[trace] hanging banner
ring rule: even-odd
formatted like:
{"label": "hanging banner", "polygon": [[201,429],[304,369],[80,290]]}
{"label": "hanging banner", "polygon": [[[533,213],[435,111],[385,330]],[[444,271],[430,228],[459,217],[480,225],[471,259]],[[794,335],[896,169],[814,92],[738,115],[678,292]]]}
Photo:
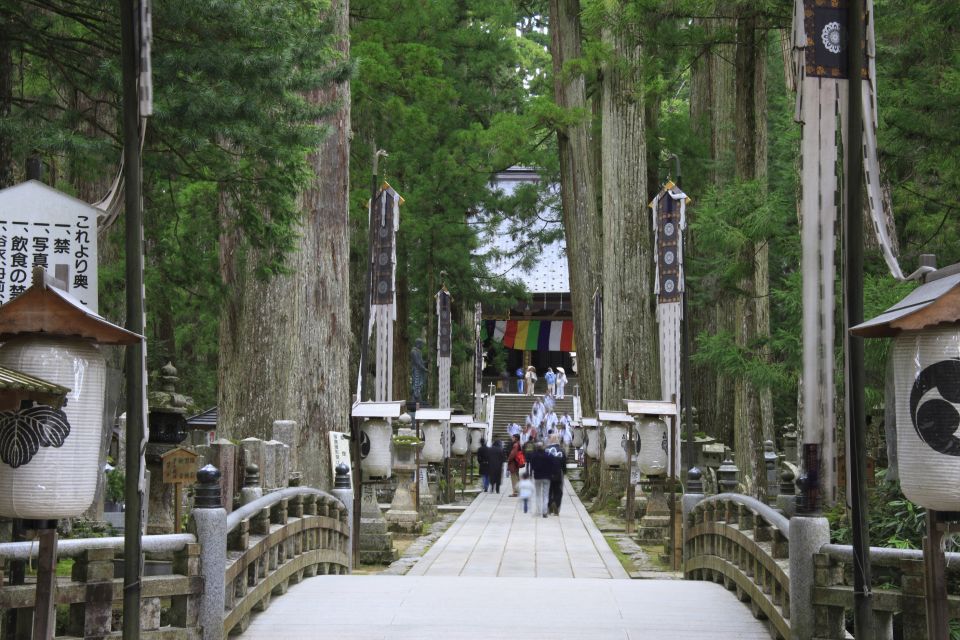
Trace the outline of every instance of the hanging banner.
{"label": "hanging banner", "polygon": [[392,399],[392,376],[394,329],[396,317],[396,235],[399,228],[399,207],[404,201],[388,183],[383,183],[378,195],[371,203],[369,217],[371,245],[370,250],[371,304],[371,324],[376,328],[374,401],[388,401]]}
{"label": "hanging banner", "polygon": [[495,342],[502,342],[505,347],[520,350],[532,350],[566,352],[576,351],[573,328],[573,322],[569,320],[556,321],[524,320],[487,320],[486,325],[486,332]]}

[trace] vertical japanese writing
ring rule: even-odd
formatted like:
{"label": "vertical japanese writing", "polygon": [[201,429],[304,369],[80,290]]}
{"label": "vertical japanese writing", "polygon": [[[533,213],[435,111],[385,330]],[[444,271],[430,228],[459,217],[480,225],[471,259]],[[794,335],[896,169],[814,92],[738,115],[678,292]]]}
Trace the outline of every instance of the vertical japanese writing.
{"label": "vertical japanese writing", "polygon": [[28,237],[25,235],[14,235],[11,240],[10,271],[10,280],[11,284],[9,293],[11,299],[15,298],[23,292],[29,285],[27,253],[28,247]]}
{"label": "vertical japanese writing", "polygon": [[77,245],[74,254],[74,270],[73,287],[79,289],[88,289],[89,249],[90,239],[89,226],[89,216],[82,215],[78,217],[77,226],[74,239]]}

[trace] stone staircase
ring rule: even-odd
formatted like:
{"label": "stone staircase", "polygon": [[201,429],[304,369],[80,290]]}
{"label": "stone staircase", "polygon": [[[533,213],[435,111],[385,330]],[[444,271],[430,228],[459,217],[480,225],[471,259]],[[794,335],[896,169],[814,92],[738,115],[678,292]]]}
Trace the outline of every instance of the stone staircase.
{"label": "stone staircase", "polygon": [[[523,426],[525,422],[525,418],[530,414],[533,402],[537,398],[543,399],[543,394],[530,396],[506,393],[497,393],[495,398],[492,431],[493,435],[493,441],[500,440],[506,445],[510,440],[506,427],[510,423],[515,422]],[[564,399],[556,401],[554,410],[559,416],[566,412],[574,417],[574,401],[572,395],[566,395]]]}

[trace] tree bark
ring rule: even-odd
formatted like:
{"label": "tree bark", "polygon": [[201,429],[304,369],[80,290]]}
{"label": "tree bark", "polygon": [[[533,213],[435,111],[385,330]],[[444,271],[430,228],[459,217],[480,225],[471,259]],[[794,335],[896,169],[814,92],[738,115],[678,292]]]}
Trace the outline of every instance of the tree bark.
{"label": "tree bark", "polygon": [[[711,182],[716,185],[724,184],[733,178],[735,91],[733,62],[737,48],[733,43],[736,21],[726,16],[734,15],[731,0],[718,0],[714,5],[714,13],[718,19],[702,19],[697,22],[707,37],[704,50],[695,60],[691,69],[691,93],[690,102],[691,122],[702,138],[709,140],[712,165]],[[696,382],[692,389],[693,401],[700,430],[726,443],[733,444],[733,395],[729,391],[733,383],[727,376],[706,365],[692,365],[692,377]],[[728,296],[719,296],[706,305],[688,305],[694,351],[696,336],[702,332],[713,335],[724,332],[733,333],[733,304]],[[685,252],[688,258],[696,256],[697,247],[696,235],[691,229],[685,239]],[[705,278],[702,283],[709,285]]]}
{"label": "tree bark", "polygon": [[[762,180],[766,177],[765,56],[765,39],[758,35],[758,18],[754,8],[745,4],[738,7],[736,57],[736,177],[739,181]],[[762,499],[765,495],[766,484],[762,445],[765,435],[762,394],[747,377],[739,377],[735,384],[734,436],[738,470],[748,492]],[[765,293],[767,289],[767,253],[765,239],[746,244],[739,259],[752,266],[751,273],[740,282],[741,295],[736,299],[734,310],[735,335],[737,347],[748,354],[754,349],[760,335],[759,328],[765,323],[769,333],[769,309]],[[767,407],[772,421],[772,402]],[[772,423],[768,431],[772,434]]]}
{"label": "tree bark", "polygon": [[[14,74],[12,42],[8,33],[10,26],[0,17],[0,120],[7,119],[10,115],[12,107],[13,78]],[[10,136],[0,136],[0,190],[13,185],[14,179],[12,140]]]}
{"label": "tree bark", "polygon": [[589,105],[586,100],[585,79],[582,73],[565,69],[566,64],[581,57],[580,0],[550,0],[550,27],[556,104],[564,109],[582,111],[584,120],[557,130],[561,181],[561,203],[568,259],[575,340],[577,349],[581,404],[585,415],[595,413],[594,390],[598,382],[594,368],[592,296],[601,283],[600,248],[600,223],[597,210],[596,179],[597,174]]}
{"label": "tree bark", "polygon": [[647,205],[647,170],[640,46],[616,25],[616,16],[622,12],[622,3],[615,2],[610,6],[609,27],[604,29],[603,40],[611,56],[603,71],[602,122],[602,222],[604,242],[602,251],[603,317],[603,349],[602,396],[610,407],[624,398],[658,398],[660,394],[659,365],[652,285],[653,276],[652,239],[650,215]]}
{"label": "tree bark", "polygon": [[[349,175],[350,93],[349,81],[314,89],[306,97],[315,104],[339,104],[338,110],[318,123],[329,128],[330,134],[310,157],[316,179],[302,194],[302,226],[298,251],[288,259],[293,273],[264,281],[253,277],[254,252],[247,253],[230,225],[231,207],[223,206],[225,228],[221,248],[221,268],[232,295],[225,308],[221,325],[219,387],[221,432],[229,438],[254,436],[269,439],[275,419],[291,419],[298,422],[297,449],[292,468],[303,471],[305,485],[328,488],[332,483],[326,433],[348,430],[351,379],[348,369],[351,334],[349,308],[349,222],[348,209]],[[343,56],[349,55],[348,0],[337,0],[330,5],[328,18],[339,41],[338,49]]]}

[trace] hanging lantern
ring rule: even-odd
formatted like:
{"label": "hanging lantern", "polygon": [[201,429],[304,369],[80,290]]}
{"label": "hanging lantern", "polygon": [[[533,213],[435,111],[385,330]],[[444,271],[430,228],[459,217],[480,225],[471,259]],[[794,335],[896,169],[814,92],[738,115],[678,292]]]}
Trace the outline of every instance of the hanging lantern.
{"label": "hanging lantern", "polygon": [[484,437],[486,430],[486,424],[482,423],[473,423],[469,425],[470,439],[470,452],[475,454],[478,452],[481,445],[481,441]]}
{"label": "hanging lantern", "polygon": [[442,423],[433,421],[423,422],[422,429],[424,440],[424,444],[422,452],[422,456],[425,461],[429,463],[439,463],[444,460],[442,439],[443,427]]}
{"label": "hanging lantern", "polygon": [[595,419],[586,418],[583,420],[584,436],[584,446],[586,456],[592,459],[597,459],[599,456],[599,432],[597,423]]}
{"label": "hanging lantern", "polygon": [[654,476],[666,474],[668,461],[667,446],[668,437],[666,423],[657,417],[644,415],[640,417],[637,422],[638,444],[637,458],[639,471],[647,476]]}
{"label": "hanging lantern", "polygon": [[361,468],[367,477],[385,479],[391,478],[392,460],[392,427],[388,421],[381,419],[370,419],[363,422],[361,426],[360,445]]}
{"label": "hanging lantern", "polygon": [[465,455],[469,448],[468,430],[466,425],[462,424],[452,425],[451,432],[451,450],[453,454],[458,456]]}
{"label": "hanging lantern", "polygon": [[934,272],[926,275],[926,283],[879,316],[851,329],[851,334],[866,337],[894,337],[890,354],[893,359],[896,407],[897,455],[901,489],[909,500],[924,507],[940,511],[960,510],[960,423],[960,319],[957,312],[960,307],[960,274],[941,276]]}
{"label": "hanging lantern", "polygon": [[584,428],[580,425],[574,425],[573,427],[572,446],[575,448],[579,448],[583,446],[584,442]]}
{"label": "hanging lantern", "polygon": [[633,428],[634,422],[633,418],[624,412],[601,411],[598,416],[602,425],[603,464],[609,467],[619,467],[627,464],[627,451],[629,435],[628,430]]}
{"label": "hanging lantern", "polygon": [[92,504],[101,470],[100,448],[103,437],[104,416],[105,360],[96,344],[131,344],[142,341],[141,337],[109,323],[84,308],[81,303],[56,287],[57,282],[47,276],[41,267],[34,270],[34,284],[18,297],[0,307],[0,364],[69,390],[62,410],[46,403],[27,408],[17,404],[0,413],[0,515],[30,519],[56,519],[80,515]]}

